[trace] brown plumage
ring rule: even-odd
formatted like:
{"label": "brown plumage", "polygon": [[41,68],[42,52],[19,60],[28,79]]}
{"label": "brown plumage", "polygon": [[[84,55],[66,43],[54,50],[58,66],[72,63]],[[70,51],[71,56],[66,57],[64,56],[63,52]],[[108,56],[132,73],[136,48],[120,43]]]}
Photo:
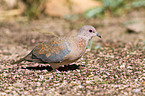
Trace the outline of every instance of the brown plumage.
{"label": "brown plumage", "polygon": [[41,63],[50,64],[50,66],[54,69],[59,68],[60,65],[67,65],[79,59],[84,53],[89,40],[94,36],[97,36],[101,38],[101,37],[96,31],[94,27],[87,25],[82,27],[76,36],[62,37],[58,37],[52,38],[47,41],[45,41],[41,43],[32,50],[28,55],[21,59],[11,64],[19,63],[25,60],[27,61]]}

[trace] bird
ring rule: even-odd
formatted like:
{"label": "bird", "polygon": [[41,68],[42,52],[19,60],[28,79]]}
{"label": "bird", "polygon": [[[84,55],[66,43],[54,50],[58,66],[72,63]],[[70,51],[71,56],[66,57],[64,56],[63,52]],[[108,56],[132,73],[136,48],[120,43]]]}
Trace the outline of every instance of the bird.
{"label": "bird", "polygon": [[27,55],[19,60],[12,63],[13,64],[19,63],[23,61],[35,62],[38,63],[49,64],[52,68],[54,70],[58,68],[62,65],[67,65],[76,61],[81,58],[84,53],[85,53],[87,45],[89,41],[92,37],[97,36],[101,38],[101,35],[99,35],[94,27],[89,25],[84,25],[86,26],[83,26],[77,34],[78,35],[72,36],[63,36],[51,38],[48,39],[50,40],[44,41],[33,48],[31,52]]}

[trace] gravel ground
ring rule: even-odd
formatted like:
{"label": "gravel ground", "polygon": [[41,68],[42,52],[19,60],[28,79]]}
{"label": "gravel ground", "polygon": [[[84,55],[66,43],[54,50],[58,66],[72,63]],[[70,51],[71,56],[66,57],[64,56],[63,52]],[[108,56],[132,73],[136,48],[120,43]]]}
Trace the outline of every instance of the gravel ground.
{"label": "gravel ground", "polygon": [[[7,95],[32,95],[61,96],[73,96],[71,95],[80,96],[89,96],[106,95],[129,96],[145,96],[145,31],[141,32],[127,32],[127,27],[123,26],[123,24],[126,24],[132,20],[136,20],[139,22],[144,22],[145,18],[143,18],[145,14],[140,12],[134,12],[125,16],[112,18],[107,18],[103,20],[98,19],[80,20],[71,22],[71,23],[62,19],[54,18],[50,18],[42,20],[29,22],[12,21],[10,22],[0,22],[0,78],[0,95],[4,96]],[[86,23],[97,27],[98,33],[102,35],[102,39],[94,39],[94,46],[92,50],[88,49],[83,57],[79,60],[67,66],[60,67],[57,71],[53,71],[49,64],[42,64],[26,62],[25,61],[18,64],[11,65],[11,62],[20,58],[26,55],[37,43],[52,37],[52,34],[42,34],[37,31],[46,31],[53,32],[57,35],[67,35],[72,34],[77,32],[80,27]],[[42,28],[44,30],[38,30]],[[36,29],[34,33],[34,29]]]}
{"label": "gravel ground", "polygon": [[0,70],[0,89],[1,95],[45,95],[52,96],[63,95],[67,96],[72,95],[84,95],[88,96],[95,95],[122,95],[120,96],[127,95],[136,95],[141,96],[145,95],[145,55],[144,47],[145,49],[145,44],[144,42],[140,42],[136,45],[132,44],[133,43],[127,44],[123,44],[119,42],[106,42],[103,47],[102,47],[96,50],[87,50],[87,51],[83,57],[78,61],[68,66],[64,66],[59,68],[58,71],[52,72],[52,68],[48,66],[50,65],[45,65],[43,64],[39,65],[35,63],[23,62],[18,65],[17,64],[13,65],[9,64],[11,63],[6,63],[6,61],[1,61]]}

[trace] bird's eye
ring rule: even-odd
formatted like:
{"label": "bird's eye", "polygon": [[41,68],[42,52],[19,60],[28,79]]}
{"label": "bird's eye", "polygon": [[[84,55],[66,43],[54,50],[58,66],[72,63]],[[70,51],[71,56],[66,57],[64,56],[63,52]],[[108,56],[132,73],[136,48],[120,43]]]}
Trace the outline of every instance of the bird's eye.
{"label": "bird's eye", "polygon": [[94,32],[91,30],[89,30],[89,32]]}

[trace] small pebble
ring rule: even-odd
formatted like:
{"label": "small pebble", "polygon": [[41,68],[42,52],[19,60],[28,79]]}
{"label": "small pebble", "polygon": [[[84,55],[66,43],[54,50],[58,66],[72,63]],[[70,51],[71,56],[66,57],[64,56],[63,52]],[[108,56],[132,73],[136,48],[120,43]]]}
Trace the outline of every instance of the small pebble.
{"label": "small pebble", "polygon": [[141,89],[133,89],[132,92],[135,93],[141,92]]}

